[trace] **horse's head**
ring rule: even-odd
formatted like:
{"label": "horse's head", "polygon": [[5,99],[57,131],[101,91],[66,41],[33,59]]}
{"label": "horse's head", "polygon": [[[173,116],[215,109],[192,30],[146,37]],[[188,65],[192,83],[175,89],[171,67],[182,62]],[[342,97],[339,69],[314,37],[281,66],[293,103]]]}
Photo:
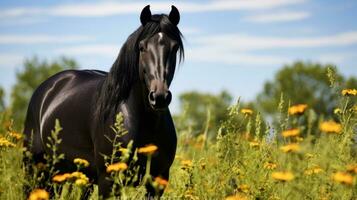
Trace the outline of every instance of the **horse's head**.
{"label": "horse's head", "polygon": [[[182,46],[181,40],[178,41],[176,37],[170,37],[170,33],[165,33],[165,30],[160,30],[156,33],[148,36],[139,41],[138,45],[139,51],[139,73],[141,81],[144,83],[145,91],[145,95],[147,95],[148,101],[147,101],[154,110],[159,110],[166,109],[170,103],[172,98],[172,95],[169,88],[174,75],[176,64],[177,52]],[[179,12],[176,7],[172,6],[172,10],[168,16],[164,15],[159,23],[171,23],[171,25],[176,27],[179,22],[180,16]],[[148,26],[151,21],[155,20],[155,16],[152,16],[149,6],[146,6],[142,11],[140,19],[143,27]],[[167,20],[167,22],[162,22],[162,20]]]}

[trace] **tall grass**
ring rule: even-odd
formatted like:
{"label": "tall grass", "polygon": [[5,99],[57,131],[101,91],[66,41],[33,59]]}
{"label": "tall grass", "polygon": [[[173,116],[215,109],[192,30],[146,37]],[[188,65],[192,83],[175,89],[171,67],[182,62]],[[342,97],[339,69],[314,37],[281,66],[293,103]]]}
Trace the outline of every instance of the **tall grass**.
{"label": "tall grass", "polygon": [[[357,118],[357,106],[350,103],[350,98],[357,98],[354,94],[340,94],[340,106],[334,110],[332,119],[324,119],[307,106],[291,105],[289,110],[283,110],[285,103],[282,98],[278,108],[280,115],[275,126],[265,123],[258,111],[240,108],[239,102],[229,108],[227,112],[228,118],[221,126],[214,140],[208,140],[206,135],[210,116],[208,112],[206,125],[202,135],[194,137],[190,127],[178,133],[179,140],[176,158],[171,170],[169,184],[156,177],[152,177],[147,173],[139,187],[134,187],[132,183],[138,179],[137,174],[138,169],[134,167],[138,151],[130,146],[122,148],[120,143],[113,142],[114,150],[112,156],[107,158],[108,166],[120,163],[110,174],[115,184],[110,199],[145,199],[145,184],[152,184],[158,191],[165,188],[165,192],[161,199],[318,199],[357,199],[357,161],[355,141]],[[1,116],[0,139],[0,199],[21,199],[28,198],[24,191],[26,185],[30,191],[43,187],[48,188],[54,188],[53,199],[79,199],[84,196],[90,199],[98,199],[98,188],[84,178],[84,184],[77,184],[77,180],[83,178],[79,175],[68,178],[63,183],[55,183],[52,178],[56,175],[62,175],[54,171],[51,164],[44,166],[33,166],[32,174],[26,174],[22,161],[23,152],[22,145],[22,138],[17,137],[9,122],[9,117],[5,113]],[[60,127],[58,123],[52,135],[52,143],[50,147],[55,151],[55,147],[60,141]],[[119,137],[126,133],[122,125],[122,117],[118,114],[117,123],[112,127]],[[45,177],[40,170],[46,170],[50,175],[45,187],[38,182]],[[48,157],[48,162],[53,164],[63,157],[55,153],[53,157]],[[134,154],[134,159],[129,163],[129,154]],[[148,157],[149,165],[152,154],[148,153]],[[338,92],[342,90],[331,87]],[[81,170],[79,165],[77,172]]]}

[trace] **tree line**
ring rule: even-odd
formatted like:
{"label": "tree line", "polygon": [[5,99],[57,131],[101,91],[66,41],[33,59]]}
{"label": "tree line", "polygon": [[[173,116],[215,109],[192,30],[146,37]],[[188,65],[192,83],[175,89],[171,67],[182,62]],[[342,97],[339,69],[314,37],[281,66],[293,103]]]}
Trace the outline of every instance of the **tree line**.
{"label": "tree line", "polygon": [[[240,102],[241,108],[248,108],[252,110],[261,117],[265,121],[269,120],[274,123],[277,119],[279,113],[277,108],[282,101],[285,102],[282,109],[286,111],[289,106],[297,104],[306,104],[312,113],[321,116],[328,118],[333,118],[333,110],[336,108],[339,91],[345,88],[357,88],[357,78],[352,76],[346,77],[339,72],[337,67],[329,64],[323,65],[318,63],[302,62],[297,62],[283,66],[275,75],[272,80],[267,81],[264,85],[262,91],[257,95],[255,99],[249,102]],[[183,130],[188,128],[192,130],[190,134],[199,135],[204,132],[211,137],[214,138],[221,124],[227,117],[227,109],[234,103],[232,95],[227,91],[223,91],[218,94],[203,93],[198,91],[189,91],[179,95],[180,110],[174,117],[178,131]],[[0,112],[6,111],[13,119],[17,128],[21,130],[24,120],[28,103],[34,90],[47,78],[60,71],[68,69],[78,69],[80,65],[73,59],[63,57],[50,62],[36,57],[25,60],[22,70],[16,73],[16,82],[13,86],[10,92],[10,98],[9,105],[5,105],[5,90],[0,85]]]}

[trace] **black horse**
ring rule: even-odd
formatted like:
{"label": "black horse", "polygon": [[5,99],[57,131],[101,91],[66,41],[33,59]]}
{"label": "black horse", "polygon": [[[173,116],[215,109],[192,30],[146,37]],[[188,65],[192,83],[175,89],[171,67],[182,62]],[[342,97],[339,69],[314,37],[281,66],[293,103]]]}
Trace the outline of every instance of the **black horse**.
{"label": "black horse", "polygon": [[[135,148],[151,144],[158,146],[158,151],[152,159],[151,176],[160,176],[169,180],[169,169],[174,159],[177,142],[174,124],[168,106],[172,97],[169,87],[174,75],[177,58],[182,61],[184,50],[180,32],[177,26],[180,19],[179,11],[173,5],[169,15],[161,14],[152,16],[149,5],[142,10],[140,18],[142,24],[135,32],[130,35],[121,50],[109,73],[96,70],[69,70],[58,73],[43,82],[35,91],[29,104],[24,131],[26,135],[25,146],[32,152],[35,162],[39,162],[45,153],[50,152],[46,144],[57,118],[64,130],[59,134],[62,142],[59,146],[59,152],[65,154],[65,159],[58,170],[66,171],[75,157],[84,158],[90,162],[90,169],[87,173],[99,186],[99,193],[106,197],[111,189],[111,182],[107,180],[108,175],[106,171],[105,162],[103,155],[110,155],[112,151],[112,145],[108,138],[114,138],[114,133],[110,127],[114,122],[115,115],[120,112],[124,115],[124,125],[128,132],[121,140],[124,145],[133,139]],[[139,158],[139,163],[141,167],[141,176],[145,168],[145,158]],[[153,191],[149,187],[149,193]]]}

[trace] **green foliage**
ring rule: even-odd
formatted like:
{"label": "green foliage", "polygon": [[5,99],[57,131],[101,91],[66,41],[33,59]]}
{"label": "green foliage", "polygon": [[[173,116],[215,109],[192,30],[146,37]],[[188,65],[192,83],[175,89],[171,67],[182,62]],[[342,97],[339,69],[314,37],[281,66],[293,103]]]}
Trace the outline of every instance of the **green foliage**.
{"label": "green foliage", "polygon": [[[338,91],[336,102],[340,111],[332,114],[341,129],[337,131],[327,132],[320,128],[307,128],[310,120],[305,120],[309,115],[307,110],[304,115],[286,115],[285,101],[281,100],[277,109],[281,116],[279,129],[262,129],[263,123],[259,114],[243,114],[239,101],[226,110],[227,118],[221,125],[216,140],[208,140],[203,144],[201,135],[195,136],[188,127],[179,134],[177,155],[171,170],[169,185],[166,189],[162,199],[223,199],[229,196],[246,199],[357,199],[357,167],[355,135],[355,130],[357,126],[357,114],[356,105],[351,103],[357,96],[342,96]],[[14,142],[15,146],[0,148],[0,173],[1,177],[0,192],[0,199],[25,199],[21,189],[24,184],[23,167],[21,163],[22,154],[21,141],[14,140],[8,133],[0,135]],[[145,189],[141,183],[139,188],[132,186],[130,179],[135,176],[135,170],[130,169],[133,165],[127,163],[128,169],[112,171],[109,177],[114,181],[115,185],[110,199],[140,199],[144,199]],[[63,183],[54,183],[49,180],[48,185],[54,186],[55,192],[53,199],[79,199],[87,190],[89,199],[98,199],[98,189],[89,182],[84,185],[79,185],[69,179]],[[128,161],[126,152],[133,152],[131,144],[124,148],[118,143],[113,142],[113,150],[115,151],[108,160],[108,166],[112,162],[124,163]],[[125,135],[122,116],[118,114],[113,129],[119,137]],[[301,132],[300,136],[282,137],[280,132],[288,128],[299,128]],[[60,127],[58,122],[52,136],[51,148],[60,142]],[[147,174],[145,182],[158,188],[158,182]],[[321,115],[315,117],[320,125],[327,120]],[[36,182],[37,178],[30,184],[31,190],[40,187]],[[288,175],[275,176],[277,172],[291,173]],[[10,129],[0,125],[1,133]],[[250,137],[239,133],[249,131]],[[318,134],[302,134],[309,131],[314,132]],[[297,148],[288,151],[294,144]],[[150,167],[150,154],[147,158]],[[119,150],[123,154],[116,154]]]}
{"label": "green foliage", "polygon": [[47,162],[47,167],[49,170],[49,174],[52,175],[59,173],[57,171],[56,173],[54,166],[62,160],[63,160],[65,155],[58,152],[58,145],[60,145],[62,141],[61,137],[60,136],[60,132],[63,130],[58,119],[56,119],[55,124],[54,130],[51,131],[51,136],[47,137],[48,143],[46,143],[47,148],[51,150],[51,154],[47,155],[46,153],[45,158]]}
{"label": "green foliage", "polygon": [[[302,103],[306,104],[317,113],[327,116],[331,114],[333,110],[338,104],[336,91],[330,89],[331,84],[338,86],[335,89],[339,90],[343,87],[357,88],[357,81],[354,77],[347,80],[340,74],[334,66],[330,65],[324,65],[309,63],[297,62],[291,65],[287,65],[276,73],[274,80],[265,83],[263,91],[257,96],[257,104],[262,111],[266,114],[273,115],[277,114],[276,108],[280,101],[282,93],[285,103],[285,109],[290,105]],[[327,72],[329,76],[325,76]]]}
{"label": "green foliage", "polygon": [[3,88],[1,86],[0,88],[0,112],[3,112],[5,109],[5,101],[4,100],[5,96],[5,92]]}
{"label": "green foliage", "polygon": [[73,59],[61,58],[52,62],[48,62],[45,60],[41,61],[36,57],[26,60],[24,63],[24,68],[16,74],[16,84],[13,86],[11,96],[11,108],[13,117],[19,127],[22,126],[28,105],[30,99],[35,89],[45,80],[56,73],[63,70],[70,69],[74,69],[78,67],[77,63]]}
{"label": "green foliage", "polygon": [[[215,137],[215,132],[218,130],[220,123],[226,119],[226,111],[230,104],[232,99],[231,95],[228,92],[224,91],[217,95],[196,92],[192,91],[181,94],[179,98],[182,112],[178,115],[174,117],[176,123],[178,122],[176,126],[177,130],[183,130],[190,126],[193,131],[192,134],[197,135],[202,134],[205,130],[210,132],[207,135]],[[209,114],[209,121],[207,121],[207,117]],[[208,129],[206,128],[208,125]]]}

